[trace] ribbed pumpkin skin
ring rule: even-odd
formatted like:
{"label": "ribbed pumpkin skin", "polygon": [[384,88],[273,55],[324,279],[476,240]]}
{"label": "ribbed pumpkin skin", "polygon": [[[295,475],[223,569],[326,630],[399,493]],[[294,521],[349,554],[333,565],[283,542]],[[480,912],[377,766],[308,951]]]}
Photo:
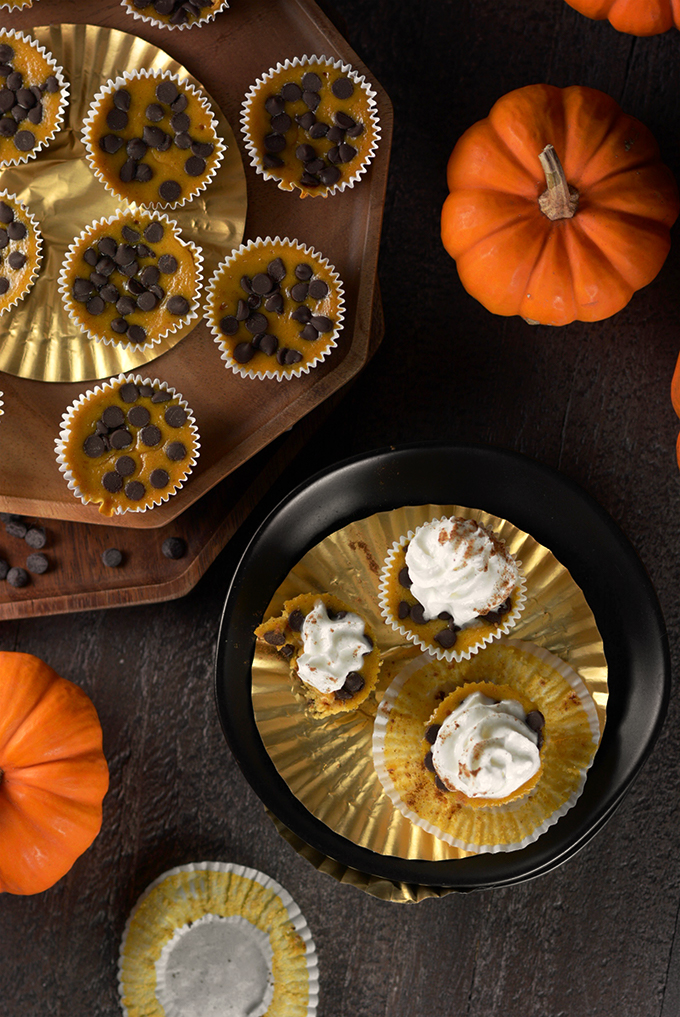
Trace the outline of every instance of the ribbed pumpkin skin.
{"label": "ribbed pumpkin skin", "polygon": [[[457,143],[449,159],[447,177],[450,193],[442,209],[441,228],[444,247],[455,260],[464,288],[492,312],[501,315],[518,315],[541,324],[562,325],[574,320],[597,321],[623,309],[635,291],[649,283],[659,272],[670,247],[669,230],[680,210],[677,185],[670,170],[661,163],[658,146],[646,126],[624,113],[607,94],[577,85],[563,89],[543,84],[528,86],[508,93],[495,104],[488,117],[469,128]],[[538,155],[551,143],[562,162],[568,184],[579,191],[578,208],[573,218],[550,221],[539,208],[538,199],[547,186]]]}
{"label": "ribbed pumpkin skin", "polygon": [[680,0],[565,0],[569,5],[589,18],[599,20],[608,19],[614,28],[619,31],[638,36],[649,36],[662,33],[673,27],[680,28]]}
{"label": "ribbed pumpkin skin", "polygon": [[33,894],[49,888],[69,870],[77,858],[89,847],[101,827],[103,798],[108,788],[108,768],[102,750],[102,731],[95,708],[81,688],[61,677],[40,659],[23,653],[0,652],[0,851],[0,893]]}

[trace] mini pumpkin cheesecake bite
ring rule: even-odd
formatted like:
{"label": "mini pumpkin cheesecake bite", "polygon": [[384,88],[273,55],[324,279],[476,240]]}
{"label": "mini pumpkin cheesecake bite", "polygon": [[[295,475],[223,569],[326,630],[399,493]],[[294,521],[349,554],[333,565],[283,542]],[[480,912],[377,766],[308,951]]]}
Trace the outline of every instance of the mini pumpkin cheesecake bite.
{"label": "mini pumpkin cheesecake bite", "polygon": [[380,665],[380,654],[373,634],[364,619],[334,595],[308,593],[285,602],[282,615],[263,622],[255,631],[257,638],[275,649],[288,663],[299,690],[304,695],[311,713],[318,719],[354,710],[367,699],[376,686]]}
{"label": "mini pumpkin cheesecake bite", "polygon": [[192,84],[166,72],[141,70],[126,73],[105,85],[95,96],[83,125],[83,139],[89,164],[97,177],[111,193],[124,200],[148,207],[180,206],[191,200],[209,184],[222,160],[225,147],[217,133],[217,125],[207,100]]}
{"label": "mini pumpkin cheesecake bite", "polygon": [[288,379],[298,377],[326,358],[335,346],[344,316],[344,289],[335,269],[317,252],[294,241],[270,237],[251,241],[242,246],[220,265],[208,285],[206,317],[227,367],[243,377]]}
{"label": "mini pumpkin cheesecake bite", "polygon": [[4,191],[0,193],[0,316],[28,294],[37,277],[42,258],[42,239],[36,222],[26,206],[16,196]]}
{"label": "mini pumpkin cheesecake bite", "polygon": [[190,28],[206,24],[214,19],[217,13],[230,7],[227,0],[121,0],[123,7],[137,18],[148,22],[162,28],[179,29]]}
{"label": "mini pumpkin cheesecake bite", "polygon": [[327,196],[353,186],[366,170],[377,148],[380,132],[374,92],[365,80],[347,64],[321,56],[305,57],[279,63],[257,80],[247,93],[242,109],[242,127],[252,164],[265,178],[276,180],[280,188],[288,191],[299,190],[301,196]]}
{"label": "mini pumpkin cheesecake bite", "polygon": [[63,113],[68,97],[68,86],[61,69],[52,56],[31,37],[16,30],[0,30],[0,168],[25,162],[36,155],[54,136],[63,122]]}
{"label": "mini pumpkin cheesecake bite", "polygon": [[85,393],[69,407],[62,417],[62,427],[56,443],[57,461],[73,494],[85,504],[95,504],[103,515],[110,516],[130,511],[144,511],[167,500],[182,487],[199,457],[199,437],[194,418],[184,399],[164,382],[121,375],[116,379]]}
{"label": "mini pumpkin cheesecake bite", "polygon": [[516,624],[525,603],[525,583],[520,566],[503,542],[490,530],[473,519],[454,517],[443,517],[426,523],[394,542],[388,553],[380,578],[380,606],[387,623],[407,639],[440,658],[460,661],[506,633]]}
{"label": "mini pumpkin cheesecake bite", "polygon": [[182,239],[176,222],[159,213],[120,211],[118,215],[90,224],[69,247],[59,278],[59,286],[66,309],[71,319],[93,339],[123,347],[144,348],[187,326],[196,317],[202,283],[202,257],[199,247]]}

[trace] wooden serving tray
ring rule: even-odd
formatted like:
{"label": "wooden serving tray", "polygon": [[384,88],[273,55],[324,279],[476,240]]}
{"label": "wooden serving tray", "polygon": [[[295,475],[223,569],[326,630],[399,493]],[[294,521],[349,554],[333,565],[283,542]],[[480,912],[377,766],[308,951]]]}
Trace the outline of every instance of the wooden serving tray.
{"label": "wooden serving tray", "polygon": [[[201,456],[188,484],[165,504],[145,513],[127,513],[115,518],[116,528],[128,530],[161,530],[186,513],[212,489],[280,435],[346,385],[361,369],[369,358],[379,240],[392,130],[392,108],[387,96],[343,38],[311,0],[247,0],[219,14],[211,25],[188,30],[164,30],[132,18],[117,0],[41,0],[32,9],[12,15],[3,11],[2,26],[20,29],[47,22],[96,23],[136,34],[168,52],[203,83],[233,127],[243,157],[248,186],[248,210],[244,239],[270,235],[288,236],[316,249],[333,263],[345,285],[346,317],[337,348],[327,360],[302,378],[284,382],[241,379],[225,369],[217,346],[203,321],[171,351],[138,370],[140,374],[164,380],[183,394],[195,414],[201,435]],[[357,186],[330,198],[298,198],[259,176],[248,163],[239,128],[240,105],[247,88],[266,70],[281,60],[307,54],[342,59],[364,74],[376,93],[382,136],[376,157]],[[62,384],[23,379],[4,373],[0,375],[5,411],[1,421],[0,510],[43,519],[63,520],[111,528],[111,521],[73,497],[55,463],[54,444],[63,411],[79,394],[94,386],[93,382]]]}

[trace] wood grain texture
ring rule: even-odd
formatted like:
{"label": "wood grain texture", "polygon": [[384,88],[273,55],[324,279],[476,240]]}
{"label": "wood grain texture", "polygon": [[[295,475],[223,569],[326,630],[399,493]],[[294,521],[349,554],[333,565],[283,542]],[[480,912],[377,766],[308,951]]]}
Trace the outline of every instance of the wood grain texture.
{"label": "wood grain texture", "polygon": [[[0,646],[36,653],[85,688],[99,709],[112,776],[101,835],[64,880],[38,898],[0,898],[0,1011],[11,1017],[116,1017],[115,967],[119,940],[130,907],[149,882],[172,865],[212,858],[266,870],[292,893],[309,921],[319,951],[321,978],[319,1017],[502,1017],[669,1017],[679,1009],[677,932],[680,895],[680,744],[676,736],[680,713],[674,692],[666,725],[647,764],[612,820],[573,860],[539,879],[506,889],[443,897],[407,907],[383,903],[316,871],[277,835],[224,744],[213,702],[211,667],[220,609],[240,548],[233,540],[189,596],[166,604],[1,623]],[[620,35],[606,23],[588,21],[560,0],[371,0],[333,0],[340,27],[395,103],[395,132],[379,267],[387,327],[381,349],[278,486],[278,494],[325,465],[370,448],[420,439],[485,442],[511,447],[560,470],[595,496],[633,542],[656,587],[668,627],[674,666],[679,662],[678,540],[680,485],[674,446],[679,424],[670,406],[669,386],[680,343],[680,237],[676,225],[670,257],[656,280],[611,320],[553,330],[493,317],[467,296],[438,237],[447,156],[459,135],[509,89],[537,81],[603,88],[653,130],[676,177],[680,170],[680,69],[677,31],[646,40]],[[197,44],[192,69],[199,74],[202,53]],[[38,0],[47,20],[51,0]],[[263,65],[272,43],[263,39]]]}

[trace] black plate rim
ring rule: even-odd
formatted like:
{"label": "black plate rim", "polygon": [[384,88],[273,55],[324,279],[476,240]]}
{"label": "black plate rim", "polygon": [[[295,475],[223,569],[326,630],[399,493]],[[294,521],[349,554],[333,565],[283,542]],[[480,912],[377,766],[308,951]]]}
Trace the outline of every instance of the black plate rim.
{"label": "black plate rim", "polygon": [[[650,753],[661,728],[670,696],[670,657],[664,620],[654,589],[635,550],[614,521],[589,494],[565,475],[516,451],[485,445],[462,445],[432,441],[371,450],[329,466],[296,486],[268,511],[249,533],[226,596],[218,635],[214,689],[218,715],[229,746],[249,783],[269,810],[314,849],[348,867],[395,882],[467,890],[508,885],[537,877],[561,864],[582,849],[612,816]],[[255,725],[250,692],[250,670],[254,647],[252,630],[259,621],[272,594],[296,562],[323,537],[353,520],[405,504],[467,504],[506,518],[551,549],[585,592],[603,637],[609,668],[610,695],[606,730],[583,792],[575,807],[532,845],[519,851],[443,861],[411,860],[375,853],[340,836],[315,817],[294,796],[272,764]],[[585,536],[574,546],[569,537],[569,513],[574,511]],[[613,570],[611,587],[607,585],[608,572],[591,557],[598,547]],[[594,607],[605,598],[612,601],[605,618]],[[296,552],[275,547],[275,539],[292,542]],[[644,659],[646,680],[632,682]],[[405,489],[419,492],[416,499],[404,497]],[[623,577],[628,580],[625,599],[621,594]],[[291,520],[298,526],[292,539]]]}

